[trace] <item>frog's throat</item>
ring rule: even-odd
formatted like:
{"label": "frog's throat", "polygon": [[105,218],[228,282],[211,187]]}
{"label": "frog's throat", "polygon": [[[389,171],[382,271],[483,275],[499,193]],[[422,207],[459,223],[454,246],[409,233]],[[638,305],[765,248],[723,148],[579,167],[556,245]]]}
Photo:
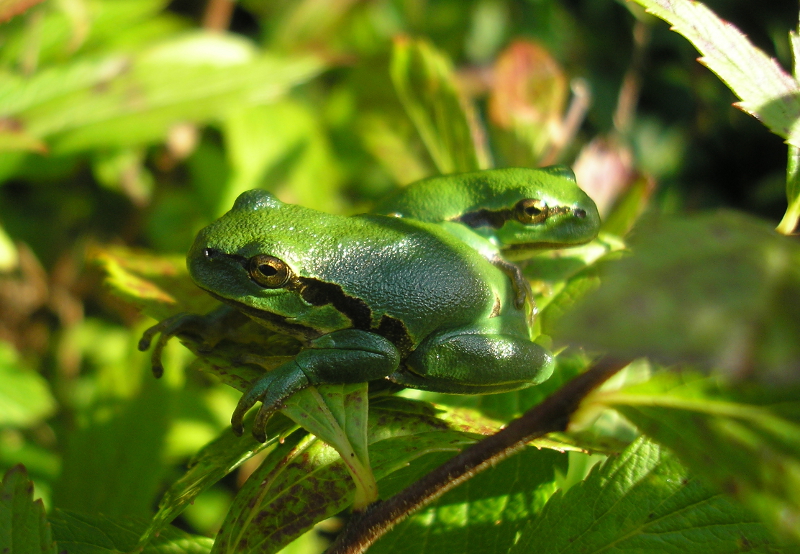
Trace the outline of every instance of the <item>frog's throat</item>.
{"label": "frog's throat", "polygon": [[548,242],[542,241],[526,243],[518,243],[505,245],[501,248],[501,252],[506,253],[512,253],[518,251],[545,250],[557,250],[575,247],[589,243],[594,238],[589,238],[585,240],[567,243],[561,242]]}

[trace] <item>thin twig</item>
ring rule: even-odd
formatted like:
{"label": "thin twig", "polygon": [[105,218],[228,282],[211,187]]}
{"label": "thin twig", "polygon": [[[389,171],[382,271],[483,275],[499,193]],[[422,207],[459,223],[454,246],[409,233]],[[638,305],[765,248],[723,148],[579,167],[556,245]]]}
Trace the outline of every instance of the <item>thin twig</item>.
{"label": "thin twig", "polygon": [[514,453],[530,441],[551,432],[566,430],[572,414],[577,410],[581,402],[590,392],[628,364],[629,360],[603,358],[588,371],[572,380],[541,403],[510,423],[507,427],[468,448],[418,481],[384,502],[376,503],[366,510],[362,516],[352,519],[327,552],[327,554],[355,554],[362,553],[395,525],[412,513],[430,503],[457,485]]}
{"label": "thin twig", "polygon": [[228,29],[234,8],[234,0],[208,0],[202,21],[202,27],[212,31],[221,32]]}

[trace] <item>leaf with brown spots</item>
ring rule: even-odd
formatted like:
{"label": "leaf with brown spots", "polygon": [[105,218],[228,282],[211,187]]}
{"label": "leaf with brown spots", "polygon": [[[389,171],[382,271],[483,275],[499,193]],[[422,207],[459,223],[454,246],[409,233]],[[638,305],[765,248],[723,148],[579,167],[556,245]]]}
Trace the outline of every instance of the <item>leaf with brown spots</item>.
{"label": "leaf with brown spots", "polygon": [[[341,459],[334,449],[312,436],[297,432],[272,451],[244,485],[231,508],[215,543],[215,553],[263,553],[276,552],[317,523],[347,509],[353,502],[355,487]],[[492,429],[491,424],[474,416],[466,417],[450,416],[457,424],[452,425],[441,418],[443,412],[427,404],[396,397],[374,399],[370,408],[368,438],[371,464],[383,498],[403,487],[481,437],[479,433],[465,431],[467,421],[474,421],[481,433]]]}

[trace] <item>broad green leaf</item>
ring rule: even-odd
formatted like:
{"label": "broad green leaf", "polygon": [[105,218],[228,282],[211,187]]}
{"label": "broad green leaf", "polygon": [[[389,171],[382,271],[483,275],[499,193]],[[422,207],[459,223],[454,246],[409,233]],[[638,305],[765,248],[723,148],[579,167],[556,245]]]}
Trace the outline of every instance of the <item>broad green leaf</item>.
{"label": "broad green leaf", "polygon": [[474,109],[460,93],[450,61],[428,42],[401,37],[395,40],[391,64],[391,77],[399,97],[420,135],[440,173],[466,172],[490,167],[490,162],[484,144],[483,130],[479,127]]}
{"label": "broad green leaf", "polygon": [[296,84],[315,76],[323,67],[318,58],[279,58],[258,54],[251,43],[229,34],[189,33],[133,54],[109,55],[97,61],[81,61],[46,69],[28,79],[9,75],[0,86],[0,114],[16,122],[16,127],[28,135],[45,140],[53,152],[62,153],[97,148],[136,146],[163,141],[172,126],[189,122],[201,123],[223,119],[233,109],[270,102]]}
{"label": "broad green leaf", "polygon": [[51,533],[50,525],[46,521],[44,506],[41,499],[33,501],[33,484],[29,479],[24,466],[18,465],[9,470],[4,476],[0,485],[0,552],[12,554],[53,554],[57,552]]}
{"label": "broad green leaf", "polygon": [[54,504],[60,508],[89,513],[102,513],[110,517],[133,516],[143,517],[150,514],[159,489],[164,470],[163,450],[175,396],[165,386],[146,374],[141,392],[129,398],[109,397],[98,398],[84,416],[85,423],[64,437],[65,448],[62,470],[54,489]]}
{"label": "broad green leaf", "polygon": [[364,115],[357,120],[357,129],[365,146],[369,151],[387,170],[397,183],[406,184],[422,179],[435,173],[415,140],[411,140],[411,136],[415,131],[406,118],[402,120],[383,113],[369,113]]}
{"label": "broad green leaf", "polygon": [[15,351],[11,345],[0,341],[0,427],[26,427],[49,416],[55,410],[55,401],[51,394],[46,380],[36,372],[24,368]]}
{"label": "broad green leaf", "polygon": [[[240,437],[236,437],[229,427],[221,435],[198,452],[190,463],[187,472],[170,487],[159,502],[158,510],[140,541],[140,546],[144,546],[156,537],[201,493],[233,471],[249,458],[266,449],[275,449],[281,436],[287,435],[294,426],[287,418],[277,415],[270,419],[267,428],[268,441],[262,444],[255,440],[249,432]],[[249,429],[247,422],[245,428]]]}
{"label": "broad green leaf", "polygon": [[356,491],[354,496],[353,509],[359,512],[378,499],[378,490],[370,464],[367,440],[368,408],[369,404],[367,383],[346,385],[328,385],[308,388],[286,400],[281,412],[337,451],[354,481]]}
{"label": "broad green leaf", "polygon": [[[346,509],[353,503],[354,487],[345,467],[335,450],[312,436],[295,433],[270,453],[259,469],[251,475],[236,498],[215,544],[214,553],[276,552],[317,523]],[[377,402],[373,400],[369,416],[369,453],[371,465],[382,496],[390,494],[437,465],[480,437],[474,431],[488,432],[486,425],[478,416],[460,417],[456,412],[445,418],[426,405],[403,399],[390,397]]]}
{"label": "broad green leaf", "polygon": [[552,450],[528,448],[483,472],[446,494],[433,504],[402,522],[370,548],[371,553],[414,554],[437,553],[481,554],[506,553],[528,520],[537,514],[556,490],[555,477],[557,471],[566,472],[567,455]]}
{"label": "broad green leaf", "polygon": [[674,30],[688,39],[703,56],[700,61],[715,73],[741,100],[736,106],[757,118],[774,133],[786,139],[789,144],[800,148],[800,86],[797,81],[784,71],[775,60],[753,45],[735,26],[721,19],[702,3],[689,0],[634,0],[652,14],[668,22]]}
{"label": "broad green leaf", "polygon": [[564,554],[594,552],[620,553],[625,552],[704,554],[739,552],[781,552],[765,527],[743,509],[693,475],[667,451],[641,438],[620,455],[595,468],[584,482],[552,497],[539,515],[524,528],[517,544],[508,552],[515,554],[531,552]]}
{"label": "broad green leaf", "polygon": [[334,193],[339,182],[338,167],[324,131],[320,126],[319,117],[309,106],[296,101],[287,99],[268,105],[248,106],[232,111],[223,122],[227,156],[232,170],[230,178],[224,186],[224,193],[220,199],[217,216],[230,209],[238,195],[247,190],[265,187],[290,202],[334,213],[340,209]]}
{"label": "broad green leaf", "polygon": [[113,518],[103,515],[81,513],[64,510],[56,510],[49,518],[58,547],[58,551],[73,554],[113,554],[136,551],[142,554],[207,554],[211,549],[212,539],[192,535],[173,527],[165,528],[154,541],[141,550],[137,550],[137,540],[147,526],[147,520],[135,518]]}
{"label": "broad green leaf", "polygon": [[754,378],[765,383],[797,383],[800,376],[796,369],[800,366],[800,280],[800,245],[792,239],[776,234],[767,223],[737,212],[719,212],[694,217],[654,219],[638,228],[630,245],[633,256],[604,264],[600,287],[559,321],[554,336],[601,351],[608,351],[625,358],[645,356],[669,363],[690,362],[721,371],[732,379]]}
{"label": "broad green leaf", "polygon": [[750,384],[739,383],[735,387],[720,385],[719,379],[663,372],[657,374],[650,381],[615,391],[596,393],[589,402],[614,408],[651,437],[672,449],[694,472],[707,478],[721,489],[742,502],[774,528],[791,537],[800,545],[800,391],[799,387],[763,388]]}

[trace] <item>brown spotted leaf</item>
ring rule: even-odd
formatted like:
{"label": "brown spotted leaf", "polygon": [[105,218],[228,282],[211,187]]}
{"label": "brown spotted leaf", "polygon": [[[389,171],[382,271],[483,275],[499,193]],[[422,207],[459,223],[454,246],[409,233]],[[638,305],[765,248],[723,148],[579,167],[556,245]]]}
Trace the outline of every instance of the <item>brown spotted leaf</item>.
{"label": "brown spotted leaf", "polygon": [[[268,455],[261,467],[252,474],[239,493],[217,538],[214,553],[275,553],[315,524],[348,508],[353,502],[355,487],[342,461],[334,449],[312,436],[295,433]],[[450,424],[439,416],[443,415],[429,405],[400,398],[391,397],[373,401],[370,412],[369,435],[370,461],[383,497],[410,483],[416,476],[441,463],[443,455],[449,457],[481,437],[476,431],[488,432],[494,429],[490,423],[474,416],[450,416]]]}

